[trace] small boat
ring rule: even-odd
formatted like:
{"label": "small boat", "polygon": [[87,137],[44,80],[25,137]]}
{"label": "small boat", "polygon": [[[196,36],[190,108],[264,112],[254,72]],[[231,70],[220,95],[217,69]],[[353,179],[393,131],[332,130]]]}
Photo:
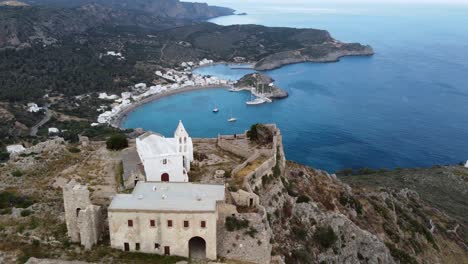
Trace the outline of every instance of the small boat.
{"label": "small boat", "polygon": [[231,117],[226,121],[231,122],[236,122],[237,120],[237,118],[233,117],[232,113],[232,109],[231,111],[231,116],[230,114]]}
{"label": "small boat", "polygon": [[241,89],[232,87],[233,88],[227,89],[231,92],[237,92],[241,91]]}
{"label": "small boat", "polygon": [[212,111],[214,112],[212,113],[218,113],[219,111],[220,110],[216,107],[215,108],[214,107]]}
{"label": "small boat", "polygon": [[259,97],[257,98],[246,102],[247,105],[257,105],[262,104],[267,102],[262,98]]}

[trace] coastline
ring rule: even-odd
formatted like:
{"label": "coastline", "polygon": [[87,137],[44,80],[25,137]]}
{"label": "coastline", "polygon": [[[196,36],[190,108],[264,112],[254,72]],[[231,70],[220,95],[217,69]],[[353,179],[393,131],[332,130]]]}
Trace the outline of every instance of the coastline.
{"label": "coastline", "polygon": [[231,85],[223,85],[218,85],[196,86],[189,86],[180,88],[149,96],[137,102],[135,102],[129,105],[122,110],[113,117],[110,122],[110,126],[118,128],[122,128],[122,123],[125,118],[136,109],[141,106],[166,97],[178,94],[188,92],[199,90],[212,89],[220,89],[218,88],[228,89],[232,87]]}

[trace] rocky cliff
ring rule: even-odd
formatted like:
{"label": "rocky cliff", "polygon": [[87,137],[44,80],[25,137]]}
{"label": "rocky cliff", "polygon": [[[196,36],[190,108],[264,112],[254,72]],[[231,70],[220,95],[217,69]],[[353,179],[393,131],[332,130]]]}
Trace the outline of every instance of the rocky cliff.
{"label": "rocky cliff", "polygon": [[395,189],[382,186],[376,189],[371,189],[356,185],[352,188],[342,182],[333,175],[288,161],[282,176],[263,181],[263,187],[255,191],[260,195],[261,204],[266,208],[272,232],[273,255],[278,255],[287,263],[466,263],[468,259],[466,240],[462,239],[463,230],[459,221],[438,210],[421,198],[417,192],[405,188]]}

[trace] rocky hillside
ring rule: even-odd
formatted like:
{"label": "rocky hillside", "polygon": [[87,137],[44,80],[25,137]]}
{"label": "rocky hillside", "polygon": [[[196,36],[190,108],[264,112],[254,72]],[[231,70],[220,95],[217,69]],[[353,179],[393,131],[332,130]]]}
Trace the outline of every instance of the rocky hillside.
{"label": "rocky hillside", "polygon": [[272,232],[273,255],[283,256],[286,263],[468,263],[467,239],[463,237],[464,230],[460,221],[440,211],[420,197],[418,193],[411,189],[382,187],[371,189],[357,185],[351,188],[332,175],[288,161],[283,175],[265,180],[262,189],[256,190],[260,195],[262,204],[266,207]]}
{"label": "rocky hillside", "polygon": [[409,188],[417,192],[423,200],[437,208],[458,221],[461,227],[458,230],[458,234],[463,237],[463,240],[468,241],[468,169],[461,166],[435,166],[431,168],[407,169],[398,169],[390,171],[378,172],[374,172],[364,175],[343,176],[339,178],[352,186],[357,186],[372,190],[381,187],[385,187],[395,189]]}
{"label": "rocky hillside", "polygon": [[101,27],[134,27],[156,31],[184,25],[189,22],[181,20],[176,20],[138,11],[117,10],[102,5],[94,4],[88,4],[77,8],[70,9],[64,8],[22,7],[0,7],[0,22],[3,26],[0,30],[0,47],[29,47],[36,44],[46,46],[62,42],[71,35],[86,34],[89,30]]}
{"label": "rocky hillside", "polygon": [[94,3],[120,10],[128,10],[141,11],[149,13],[152,15],[173,18],[195,20],[202,20],[220,16],[231,15],[235,11],[229,8],[214,6],[210,6],[205,3],[194,3],[176,0],[91,0],[75,0],[71,1],[67,0],[28,0],[24,2],[32,5],[47,6],[74,7],[82,6],[90,3]]}

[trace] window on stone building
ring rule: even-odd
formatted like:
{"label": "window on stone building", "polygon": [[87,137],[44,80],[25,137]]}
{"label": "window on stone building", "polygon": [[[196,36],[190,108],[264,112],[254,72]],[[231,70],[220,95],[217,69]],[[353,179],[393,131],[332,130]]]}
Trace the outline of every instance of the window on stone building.
{"label": "window on stone building", "polygon": [[133,227],[133,220],[128,220],[128,227]]}
{"label": "window on stone building", "polygon": [[130,250],[129,247],[129,243],[126,243],[125,241],[124,246],[124,251],[129,251]]}
{"label": "window on stone building", "polygon": [[163,159],[163,164],[166,165],[167,163],[167,159]]}
{"label": "window on stone building", "polygon": [[184,143],[187,143],[187,139],[188,138],[184,137]]}
{"label": "window on stone building", "polygon": [[201,228],[206,228],[206,221],[201,221]]}
{"label": "window on stone building", "polygon": [[167,226],[170,227],[174,226],[173,225],[173,224],[172,220],[168,220],[167,222]]}
{"label": "window on stone building", "polygon": [[136,243],[135,246],[135,250],[139,251],[140,249],[140,243]]}
{"label": "window on stone building", "polygon": [[155,227],[155,220],[150,220],[150,225],[151,227]]}
{"label": "window on stone building", "polygon": [[187,227],[185,228],[189,227],[189,221],[184,221],[184,227]]}
{"label": "window on stone building", "polygon": [[159,243],[155,243],[155,245],[154,243],[155,249],[159,249],[160,248],[160,244]]}
{"label": "window on stone building", "polygon": [[81,208],[77,208],[76,211],[76,217],[80,216],[79,215],[80,210],[81,212]]}

